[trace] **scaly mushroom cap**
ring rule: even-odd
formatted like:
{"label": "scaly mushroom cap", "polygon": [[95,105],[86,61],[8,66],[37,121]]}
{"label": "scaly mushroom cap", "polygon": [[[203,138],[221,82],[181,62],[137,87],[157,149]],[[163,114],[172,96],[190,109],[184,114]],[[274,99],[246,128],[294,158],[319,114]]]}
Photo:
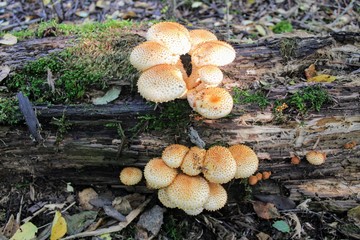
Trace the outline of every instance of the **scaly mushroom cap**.
{"label": "scaly mushroom cap", "polygon": [[308,162],[314,165],[320,165],[324,163],[326,158],[326,155],[323,153],[316,151],[311,151],[306,154],[306,158]]}
{"label": "scaly mushroom cap", "polygon": [[140,71],[144,71],[156,65],[163,64],[175,64],[179,61],[180,57],[172,52],[166,47],[157,42],[153,41],[147,41],[149,42],[144,42],[137,46],[133,49],[130,55],[130,62],[134,67]]}
{"label": "scaly mushroom cap", "polygon": [[170,208],[176,208],[176,205],[172,202],[170,200],[166,192],[166,188],[163,188],[158,190],[158,198],[159,200],[165,207]]}
{"label": "scaly mushroom cap", "polygon": [[207,88],[203,89],[197,93],[195,97],[194,108],[198,113],[207,118],[212,119],[218,119],[227,116],[231,111],[233,107],[233,99],[231,95],[225,89],[216,87]]}
{"label": "scaly mushroom cap", "polygon": [[176,168],[180,167],[181,163],[182,163],[185,156],[189,150],[189,148],[183,145],[177,144],[172,144],[165,148],[163,152],[162,153],[162,158],[163,160],[169,167]]}
{"label": "scaly mushroom cap", "polygon": [[202,207],[207,200],[209,196],[210,191],[208,182],[202,177],[198,176],[190,176],[179,173],[176,177],[172,183],[165,189],[171,202],[173,202],[178,208],[183,209],[193,209],[197,208]]}
{"label": "scaly mushroom cap", "polygon": [[214,40],[217,40],[217,38],[214,34],[207,30],[201,29],[195,29],[197,30],[193,30],[189,31],[190,36],[191,48],[189,53],[191,56],[192,51],[196,48],[197,45],[203,42]]}
{"label": "scaly mushroom cap", "polygon": [[141,181],[142,177],[142,172],[139,168],[133,167],[127,167],[123,169],[122,170],[120,173],[120,181],[125,185],[135,185],[139,183]]}
{"label": "scaly mushroom cap", "polygon": [[209,197],[207,201],[204,205],[204,209],[208,210],[209,211],[215,211],[220,209],[225,206],[225,205],[227,201],[227,193],[223,186],[217,183],[213,183],[209,182],[210,192],[210,193]]}
{"label": "scaly mushroom cap", "polygon": [[156,189],[162,188],[166,187],[171,184],[177,175],[177,170],[169,167],[165,163],[161,158],[152,158],[146,165],[144,169],[144,176],[146,180],[149,187]]}
{"label": "scaly mushroom cap", "polygon": [[165,64],[157,65],[143,72],[140,76],[137,83],[138,91],[146,100],[156,102],[167,102],[175,99],[181,96],[187,91],[185,83],[182,76],[181,71],[174,66]]}
{"label": "scaly mushroom cap", "polygon": [[211,65],[207,65],[198,69],[198,73],[200,77],[201,82],[204,83],[209,86],[217,86],[222,82],[223,78],[223,74],[221,70],[216,66]]}
{"label": "scaly mushroom cap", "polygon": [[191,176],[195,176],[201,173],[201,172],[203,165],[204,159],[206,152],[206,150],[195,146],[190,148],[190,149],[186,155],[181,165],[181,170],[186,174]]}
{"label": "scaly mushroom cap", "polygon": [[191,47],[189,31],[185,27],[180,24],[173,22],[162,22],[156,24],[149,28],[146,35],[146,39],[149,41],[156,41],[167,47],[172,52],[179,55],[187,53]]}
{"label": "scaly mushroom cap", "polygon": [[239,144],[229,147],[229,149],[236,162],[237,168],[235,176],[235,178],[246,178],[250,176],[255,173],[258,168],[259,162],[258,158],[255,152],[249,147],[245,145]]}
{"label": "scaly mushroom cap", "polygon": [[236,163],[231,153],[227,148],[220,146],[214,146],[207,150],[204,161],[203,170],[204,177],[210,182],[223,184],[228,182],[235,177],[236,169]]}
{"label": "scaly mushroom cap", "polygon": [[194,216],[199,214],[205,209],[202,207],[198,207],[200,208],[188,209],[183,209],[184,212],[189,215]]}
{"label": "scaly mushroom cap", "polygon": [[223,66],[228,64],[235,60],[236,53],[234,49],[231,45],[224,42],[216,40],[211,40],[213,41],[209,41],[202,43],[198,44],[196,48],[193,51],[191,56],[192,64],[198,67],[208,65]]}

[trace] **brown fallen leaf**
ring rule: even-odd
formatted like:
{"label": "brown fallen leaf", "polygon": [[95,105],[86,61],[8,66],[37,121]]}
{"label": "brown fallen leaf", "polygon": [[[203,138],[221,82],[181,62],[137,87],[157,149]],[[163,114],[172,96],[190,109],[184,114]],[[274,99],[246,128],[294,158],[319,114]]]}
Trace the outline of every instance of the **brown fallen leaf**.
{"label": "brown fallen leaf", "polygon": [[258,217],[269,220],[270,219],[272,219],[280,217],[280,214],[279,214],[277,209],[274,204],[270,203],[265,203],[258,201],[253,201],[252,203],[254,210],[256,213]]}
{"label": "brown fallen leaf", "polygon": [[80,206],[85,210],[93,210],[94,208],[94,206],[90,204],[90,200],[98,198],[98,194],[96,193],[94,189],[90,188],[87,188],[83,190],[78,194]]}
{"label": "brown fallen leaf", "polygon": [[306,79],[309,79],[316,76],[317,74],[315,67],[314,63],[313,65],[312,63],[306,70],[305,68],[305,73]]}
{"label": "brown fallen leaf", "polygon": [[6,65],[2,66],[0,66],[0,82],[3,80],[9,75],[10,71],[10,67]]}
{"label": "brown fallen leaf", "polygon": [[11,34],[5,34],[2,38],[1,40],[0,38],[0,44],[9,45],[13,45],[17,43],[17,37],[16,37]]}
{"label": "brown fallen leaf", "polygon": [[274,204],[277,209],[284,210],[294,209],[296,206],[295,202],[290,199],[286,197],[275,195],[254,195],[255,198],[261,201],[266,203],[270,203]]}
{"label": "brown fallen leaf", "polygon": [[4,227],[1,233],[6,237],[9,238],[11,238],[15,233],[18,229],[19,228],[19,224],[17,223],[13,214],[12,214],[9,219],[5,226]]}
{"label": "brown fallen leaf", "polygon": [[344,148],[347,149],[352,149],[357,145],[356,141],[349,141],[351,142],[346,142],[348,143],[344,144]]}
{"label": "brown fallen leaf", "polygon": [[267,234],[263,232],[261,232],[256,235],[256,236],[258,240],[271,240],[272,238]]}

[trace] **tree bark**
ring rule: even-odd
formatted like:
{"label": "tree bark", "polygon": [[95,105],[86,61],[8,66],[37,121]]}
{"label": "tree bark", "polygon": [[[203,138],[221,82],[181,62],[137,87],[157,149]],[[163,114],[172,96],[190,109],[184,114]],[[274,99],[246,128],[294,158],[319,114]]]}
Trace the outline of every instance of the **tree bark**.
{"label": "tree bark", "polygon": [[[242,88],[257,88],[265,81],[283,81],[282,87],[268,88],[267,99],[282,99],[293,92],[311,84],[305,82],[289,85],[291,76],[303,76],[303,70],[315,61],[321,70],[330,71],[332,75],[337,75],[337,81],[321,84],[331,95],[333,102],[324,106],[319,112],[311,111],[303,117],[292,116],[284,123],[276,123],[271,105],[262,110],[254,104],[235,104],[231,116],[218,120],[198,120],[191,118],[189,126],[193,127],[208,146],[219,142],[229,144],[243,143],[252,147],[258,154],[260,161],[259,171],[272,171],[271,180],[263,181],[255,190],[260,193],[285,194],[291,199],[299,201],[307,197],[326,199],[327,206],[335,211],[344,211],[356,205],[360,198],[360,149],[358,145],[348,149],[343,146],[352,141],[358,144],[360,139],[360,107],[359,98],[360,82],[358,70],[359,64],[359,55],[351,51],[360,41],[360,34],[335,33],[325,37],[311,36],[300,37],[286,36],[261,41],[256,44],[234,44],[237,54],[236,60],[231,64],[222,68],[225,74],[224,87],[230,89],[235,86]],[[52,106],[35,106],[42,129],[43,143],[37,144],[31,140],[26,126],[0,126],[0,177],[3,181],[14,182],[26,177],[44,177],[50,180],[63,180],[77,185],[104,184],[121,187],[118,177],[119,172],[123,166],[137,166],[142,167],[153,157],[158,157],[166,146],[176,142],[192,146],[188,136],[188,128],[176,133],[172,130],[144,132],[134,136],[128,130],[138,123],[137,116],[159,113],[138,97],[130,97],[126,100],[119,100],[111,104],[99,106],[84,104],[69,106],[60,105]],[[2,53],[2,63],[20,69],[24,62],[47,54],[55,49],[59,50],[68,46],[67,38],[57,38],[26,41],[12,47],[0,47]],[[313,149],[319,150],[328,154],[325,164],[318,166],[310,165],[304,158],[306,152]],[[53,118],[59,118],[64,115],[71,127],[61,140],[57,140],[58,129],[54,124]],[[119,129],[105,127],[107,123],[117,123],[125,132],[125,136],[119,136]],[[294,155],[300,156],[303,161],[298,165],[291,165],[290,158]],[[142,185],[126,189],[136,191],[149,191]]]}

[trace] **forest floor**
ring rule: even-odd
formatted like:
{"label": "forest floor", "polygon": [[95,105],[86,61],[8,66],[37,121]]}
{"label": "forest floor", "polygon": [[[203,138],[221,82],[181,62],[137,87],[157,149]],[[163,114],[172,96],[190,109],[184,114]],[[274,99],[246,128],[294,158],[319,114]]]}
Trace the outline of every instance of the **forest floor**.
{"label": "forest floor", "polygon": [[[68,235],[93,230],[95,234],[83,235],[92,239],[151,239],[155,236],[159,239],[255,239],[263,240],[272,239],[360,239],[360,209],[352,215],[334,210],[325,209],[314,211],[308,208],[309,201],[297,202],[297,207],[292,209],[274,207],[282,204],[281,199],[276,198],[272,200],[275,205],[261,205],[259,201],[253,200],[251,187],[243,183],[236,185],[227,185],[227,188],[239,187],[245,194],[239,199],[235,196],[221,211],[203,213],[197,216],[189,216],[180,210],[155,207],[161,205],[153,194],[130,194],[127,190],[105,186],[91,186],[92,190],[86,189],[87,196],[79,196],[85,186],[73,186],[66,182],[48,182],[45,178],[27,179],[15,185],[0,184],[0,225],[2,232],[0,239],[10,238],[25,220],[36,225],[38,239],[49,239],[52,221],[58,225],[57,230],[62,231],[61,220],[54,221],[54,211],[58,210],[62,212],[68,225]],[[53,21],[80,24],[84,22],[102,22],[109,19],[139,21],[154,21],[175,20],[189,27],[206,28],[230,42],[249,44],[279,34],[300,34],[304,32],[321,35],[342,31],[351,32],[359,32],[360,10],[360,1],[348,0],[301,1],[287,0],[265,1],[258,0],[236,1],[178,1],[174,0],[148,1],[119,0],[113,1],[100,0],[96,1],[81,0],[67,1],[36,0],[22,1],[8,0],[0,2],[0,33],[17,31],[35,28],[41,21]],[[135,214],[145,199],[150,199],[145,208],[147,212],[138,223],[138,217],[122,230],[110,234],[95,232],[99,227],[110,230],[112,225],[116,225],[121,217],[113,208],[109,208],[109,202],[113,202],[114,207],[125,215],[131,213]],[[27,224],[25,233],[30,236],[35,229]],[[87,204],[89,196],[94,199],[91,205]],[[25,237],[15,239],[31,239]]]}

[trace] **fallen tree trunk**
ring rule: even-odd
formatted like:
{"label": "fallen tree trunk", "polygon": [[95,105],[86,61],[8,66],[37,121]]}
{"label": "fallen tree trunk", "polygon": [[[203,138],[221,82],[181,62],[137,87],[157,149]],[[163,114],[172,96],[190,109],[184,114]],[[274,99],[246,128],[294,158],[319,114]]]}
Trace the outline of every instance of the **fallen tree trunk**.
{"label": "fallen tree trunk", "polygon": [[[351,51],[359,42],[360,34],[348,34],[339,33],[329,36],[285,37],[262,41],[256,44],[241,45],[234,44],[237,51],[237,60],[222,69],[226,73],[225,88],[237,87],[254,89],[264,84],[267,94],[267,99],[272,103],[312,84],[303,82],[289,84],[292,77],[302,76],[304,69],[314,62],[323,70],[338,76],[335,82],[322,84],[323,88],[329,93],[333,101],[323,106],[319,112],[311,111],[304,115],[289,113],[280,116],[286,120],[278,123],[273,104],[261,110],[256,104],[236,104],[231,116],[220,120],[196,120],[196,116],[190,118],[188,125],[193,127],[208,146],[216,143],[229,144],[245,143],[254,149],[261,160],[259,170],[272,171],[271,180],[262,182],[257,192],[278,194],[286,192],[290,199],[301,200],[305,197],[313,197],[330,200],[329,206],[341,212],[354,206],[360,197],[360,148],[356,144],[360,139],[360,110],[359,95],[360,89],[359,74],[356,70],[359,66],[359,55]],[[43,143],[37,144],[30,139],[26,126],[0,126],[0,177],[3,181],[10,182],[18,181],[25,177],[43,177],[50,180],[63,180],[77,185],[104,184],[121,187],[118,178],[119,171],[124,166],[136,166],[143,167],[150,158],[159,156],[164,148],[171,143],[178,142],[191,146],[187,128],[182,128],[177,132],[173,129],[135,133],[129,129],[139,126],[139,116],[159,114],[159,112],[138,97],[129,97],[110,104],[98,106],[86,104],[72,105],[35,106],[42,129]],[[24,42],[13,48],[0,48],[5,53],[2,62],[15,68],[21,68],[23,64],[11,58],[12,53],[25,56],[25,60],[33,59],[28,52],[37,47],[40,55],[49,53],[46,43],[51,42],[58,50],[67,46],[63,37],[54,39]],[[312,148],[327,153],[326,163],[320,166],[313,166],[304,161],[297,165],[291,165],[290,158],[294,155],[302,157]],[[126,189],[137,191],[148,191],[143,185]],[[276,88],[266,84],[279,81]],[[62,126],[53,119],[63,118]],[[350,142],[355,144],[350,148],[345,145]],[[68,131],[59,131],[67,125]]]}

